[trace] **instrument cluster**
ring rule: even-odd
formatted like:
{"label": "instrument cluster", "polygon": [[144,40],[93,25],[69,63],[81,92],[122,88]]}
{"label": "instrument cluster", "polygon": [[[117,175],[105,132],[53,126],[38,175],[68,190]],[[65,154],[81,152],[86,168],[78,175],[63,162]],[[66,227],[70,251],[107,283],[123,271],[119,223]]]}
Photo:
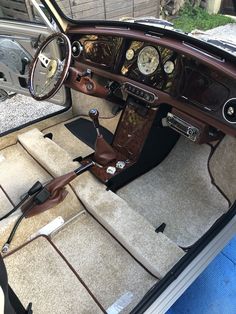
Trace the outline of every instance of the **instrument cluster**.
{"label": "instrument cluster", "polygon": [[164,47],[156,46],[146,43],[138,41],[132,41],[129,47],[126,52],[125,56],[125,60],[122,66],[121,70],[121,74],[135,80],[153,87],[167,91],[171,88],[173,78],[176,72],[177,62],[177,53],[176,53],[169,49]]}

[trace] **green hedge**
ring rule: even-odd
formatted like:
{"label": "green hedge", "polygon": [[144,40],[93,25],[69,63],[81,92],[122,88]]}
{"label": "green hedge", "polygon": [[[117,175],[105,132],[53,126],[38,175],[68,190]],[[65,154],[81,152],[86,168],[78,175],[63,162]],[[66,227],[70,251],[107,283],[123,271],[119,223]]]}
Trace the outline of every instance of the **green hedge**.
{"label": "green hedge", "polygon": [[236,21],[230,18],[230,17],[219,14],[210,14],[205,10],[199,7],[193,7],[189,4],[187,4],[180,10],[179,15],[179,17],[176,17],[172,22],[174,23],[174,27],[181,30],[185,32],[190,32],[195,29],[204,30],[212,29],[213,28],[230,23],[234,23]]}

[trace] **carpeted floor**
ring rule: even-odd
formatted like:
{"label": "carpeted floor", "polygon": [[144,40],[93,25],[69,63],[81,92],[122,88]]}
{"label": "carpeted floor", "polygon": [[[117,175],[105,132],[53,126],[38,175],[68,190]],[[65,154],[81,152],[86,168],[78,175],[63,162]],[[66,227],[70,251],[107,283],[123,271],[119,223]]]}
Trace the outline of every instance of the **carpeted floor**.
{"label": "carpeted floor", "polygon": [[[167,237],[161,233],[157,234],[151,224],[141,215],[132,208],[122,198],[110,191],[107,191],[105,186],[101,183],[90,173],[86,172],[71,182],[71,186],[76,194],[89,212],[117,238],[129,251],[138,260],[153,274],[158,278],[162,278],[176,263],[184,254],[183,250],[181,249]],[[25,149],[51,174],[55,177],[66,173],[78,167],[78,163],[72,162],[70,154],[54,142],[44,137],[40,130],[34,129],[20,135],[19,140]]]}
{"label": "carpeted floor", "polygon": [[[13,203],[16,205],[20,200],[21,196],[25,194],[34,183],[38,180],[44,184],[52,179],[48,172],[43,168],[26,152],[22,146],[18,142],[18,144],[3,149],[0,154],[0,206],[0,217],[1,217],[13,208]],[[68,195],[64,201],[53,208],[29,219],[24,219],[18,228],[17,233],[12,242],[10,249],[13,249],[24,243],[31,235],[57,217],[62,216],[65,221],[69,219],[85,208],[82,205],[69,187],[67,187]],[[16,213],[5,219],[0,222],[0,247],[5,243],[17,218],[20,214],[20,209],[18,209]],[[10,199],[12,203],[8,200]]]}
{"label": "carpeted floor", "polygon": [[40,237],[13,254],[5,258],[6,267],[8,271],[9,283],[25,307],[29,302],[33,302],[33,314],[64,314],[66,313],[77,314],[79,308],[79,313],[83,314],[92,313],[96,314],[102,312],[98,306],[72,271],[51,244],[45,238]]}
{"label": "carpeted floor", "polygon": [[116,306],[123,304],[120,313],[129,313],[132,308],[137,304],[144,295],[157,281],[153,276],[152,276],[129,255],[103,228],[100,224],[95,221],[89,214],[82,214],[77,219],[68,226],[53,237],[52,241],[66,258],[104,308],[110,313],[116,313]]}
{"label": "carpeted floor", "polygon": [[209,162],[209,168],[213,177],[214,177],[215,182],[227,196],[231,202],[233,204],[236,199],[236,157],[235,159],[236,153],[236,138],[229,136],[225,136],[223,140],[221,141]]}
{"label": "carpeted floor", "polygon": [[158,166],[144,175],[119,190],[117,194],[124,199],[135,209],[146,218],[156,229],[163,223],[167,224],[164,232],[170,239],[182,247],[188,247],[195,243],[212,225],[228,208],[228,202],[211,182],[207,165],[210,152],[210,146],[206,145],[197,145],[182,137],[180,139],[167,158]]}

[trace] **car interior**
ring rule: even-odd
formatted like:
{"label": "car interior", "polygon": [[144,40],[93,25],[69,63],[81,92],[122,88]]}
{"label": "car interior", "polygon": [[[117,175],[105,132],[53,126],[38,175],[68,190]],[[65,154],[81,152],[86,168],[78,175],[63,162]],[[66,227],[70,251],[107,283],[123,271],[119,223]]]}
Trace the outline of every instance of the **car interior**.
{"label": "car interior", "polygon": [[[70,22],[65,32],[54,33],[43,40],[37,37],[35,28],[21,35],[8,30],[0,38],[0,76],[2,84],[16,86],[40,101],[51,98],[54,103],[71,102],[71,107],[62,108],[61,112],[18,128],[0,138],[0,216],[3,216],[19,203],[24,195],[37,180],[45,186],[53,180],[82,168],[81,172],[66,181],[50,206],[37,206],[26,213],[4,257],[11,286],[25,307],[32,301],[35,313],[50,313],[49,305],[57,307],[57,313],[79,313],[101,313],[134,313],[137,305],[171,270],[233,207],[236,197],[236,74],[235,57],[215,47],[207,45],[185,35],[162,29],[148,29],[144,26],[113,23],[79,24]],[[9,235],[22,211],[18,210],[0,222],[0,244],[4,247]],[[58,223],[58,219],[63,222],[44,233],[38,231],[49,224]],[[7,56],[4,47],[12,46],[12,57]]]}

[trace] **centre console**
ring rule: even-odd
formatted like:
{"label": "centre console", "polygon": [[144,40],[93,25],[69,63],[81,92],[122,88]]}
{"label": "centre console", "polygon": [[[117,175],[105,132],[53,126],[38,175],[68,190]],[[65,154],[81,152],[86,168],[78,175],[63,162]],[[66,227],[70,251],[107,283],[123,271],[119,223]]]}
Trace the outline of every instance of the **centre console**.
{"label": "centre console", "polygon": [[[119,121],[111,146],[113,149],[116,157],[105,165],[97,163],[91,168],[91,172],[110,189],[115,191],[140,175],[151,169],[162,161],[170,151],[176,142],[179,136],[175,131],[170,128],[163,127],[161,122],[163,117],[166,116],[168,109],[165,107],[153,108],[134,98],[130,97]],[[93,158],[96,153],[83,159],[82,163],[86,163]]]}

